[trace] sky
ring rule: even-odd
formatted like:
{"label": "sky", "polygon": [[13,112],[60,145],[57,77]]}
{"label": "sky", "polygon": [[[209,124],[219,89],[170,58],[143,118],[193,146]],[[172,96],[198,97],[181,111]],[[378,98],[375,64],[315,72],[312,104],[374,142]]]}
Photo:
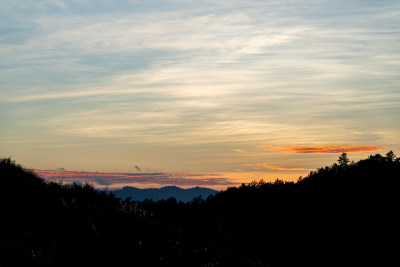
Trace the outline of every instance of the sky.
{"label": "sky", "polygon": [[45,179],[69,182],[89,182],[98,187],[118,188],[129,185],[143,188],[176,185],[183,187],[200,186],[221,189],[260,179],[294,181],[315,169],[334,163],[342,152],[346,152],[351,160],[358,160],[377,153],[400,152],[400,0],[338,0],[334,1],[316,0],[225,1],[93,0],[0,0],[0,157],[10,157],[27,168],[34,169]]}

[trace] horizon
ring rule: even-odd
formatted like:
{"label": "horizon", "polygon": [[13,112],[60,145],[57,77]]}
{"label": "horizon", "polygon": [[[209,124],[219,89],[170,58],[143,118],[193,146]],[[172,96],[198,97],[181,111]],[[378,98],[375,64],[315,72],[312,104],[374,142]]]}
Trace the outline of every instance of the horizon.
{"label": "horizon", "polygon": [[[321,168],[332,166],[326,165],[313,170],[309,169],[307,174],[292,178],[283,178],[279,177],[273,178],[257,177],[257,179],[252,179],[245,182],[232,179],[220,176],[225,174],[173,173],[109,173],[78,171],[56,170],[40,170],[30,169],[46,181],[53,182],[61,182],[65,184],[74,184],[72,183],[82,184],[87,183],[97,189],[102,190],[119,190],[128,187],[139,189],[160,189],[166,187],[177,187],[183,189],[204,188],[218,191],[222,191],[226,190],[230,187],[235,187],[255,181],[275,182],[277,179],[286,182],[297,182],[299,179],[304,178]],[[358,162],[352,159],[351,162]],[[362,160],[367,158],[362,158]]]}
{"label": "horizon", "polygon": [[273,181],[277,179],[293,181],[320,167],[333,164],[341,153],[347,153],[350,160],[357,161],[372,154],[400,151],[400,75],[400,31],[400,2],[395,0],[371,1],[320,0],[246,1],[107,1],[103,0],[71,1],[17,1],[0,3],[0,156],[12,158],[28,169],[39,171],[49,179],[59,179],[65,182],[90,182],[96,187],[130,185],[135,187],[172,185],[205,187],[219,190],[257,180]]}

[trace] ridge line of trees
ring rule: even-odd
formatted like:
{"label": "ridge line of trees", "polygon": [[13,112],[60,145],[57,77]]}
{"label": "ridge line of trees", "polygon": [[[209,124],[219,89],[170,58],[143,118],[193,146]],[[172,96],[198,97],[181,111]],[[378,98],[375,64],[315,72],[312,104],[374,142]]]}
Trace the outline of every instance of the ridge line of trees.
{"label": "ridge line of trees", "polygon": [[9,158],[0,158],[0,210],[2,217],[0,224],[0,266],[38,266],[76,264],[94,265],[98,264],[148,266],[330,266],[396,263],[398,259],[394,247],[399,197],[400,159],[390,150],[385,156],[377,154],[356,162],[349,161],[346,153],[341,154],[337,162],[330,166],[322,167],[295,182],[285,182],[278,179],[274,182],[256,181],[236,187],[231,187],[206,199],[196,198],[187,203],[179,202],[172,198],[166,200],[135,202],[128,199],[124,201],[105,191],[98,191],[88,184],[83,185],[46,182],[32,171],[24,169]]}

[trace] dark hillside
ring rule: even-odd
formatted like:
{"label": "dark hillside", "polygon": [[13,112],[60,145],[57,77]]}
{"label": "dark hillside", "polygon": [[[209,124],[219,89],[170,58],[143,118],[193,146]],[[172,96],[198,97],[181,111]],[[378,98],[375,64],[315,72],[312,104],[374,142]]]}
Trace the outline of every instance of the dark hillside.
{"label": "dark hillside", "polygon": [[100,192],[88,185],[65,185],[57,183],[47,183],[31,171],[27,171],[9,159],[0,159],[0,206],[2,213],[0,233],[0,266],[31,265],[98,264],[148,266],[350,266],[398,264],[396,246],[398,225],[400,162],[391,152],[385,156],[375,155],[356,163],[350,162],[345,154],[340,157],[338,163],[318,169],[296,183],[277,180],[273,183],[261,181],[228,189],[205,199],[197,198],[187,203],[179,202],[173,198],[157,201],[146,200],[142,202],[122,201],[111,194]]}
{"label": "dark hillside", "polygon": [[153,204],[143,203],[147,209],[154,209],[154,213],[180,228],[186,234],[186,242],[190,243],[194,240],[206,244],[208,253],[200,257],[205,258],[213,254],[222,257],[219,263],[223,262],[227,266],[249,266],[266,263],[276,266],[299,266],[360,265],[373,262],[379,264],[396,260],[396,254],[392,246],[398,221],[396,213],[398,209],[398,187],[400,176],[400,163],[398,159],[388,156],[375,155],[356,163],[352,163],[341,160],[331,166],[318,169],[296,183],[277,180],[273,184],[260,181],[229,189],[209,198],[205,201],[193,201],[189,207],[164,203]]}
{"label": "dark hillside", "polygon": [[89,185],[65,185],[53,182],[47,183],[33,172],[25,170],[20,166],[9,159],[0,159],[0,208],[2,212],[0,230],[0,266],[60,265],[92,265],[136,263],[143,266],[156,265],[171,246],[168,242],[167,233],[162,226],[145,216],[137,203],[126,201],[124,202],[104,192],[100,192]]}

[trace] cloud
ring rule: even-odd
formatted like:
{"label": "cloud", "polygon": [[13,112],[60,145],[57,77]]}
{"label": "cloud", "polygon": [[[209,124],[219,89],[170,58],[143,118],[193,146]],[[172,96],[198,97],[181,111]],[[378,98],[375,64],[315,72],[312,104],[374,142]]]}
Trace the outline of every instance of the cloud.
{"label": "cloud", "polygon": [[241,153],[245,153],[246,151],[242,149],[231,149],[229,150],[235,151]]}
{"label": "cloud", "polygon": [[94,184],[96,186],[103,186],[122,187],[130,184],[141,185],[153,185],[164,186],[168,185],[185,186],[227,186],[236,184],[231,179],[224,177],[220,174],[181,173],[109,173],[89,172],[41,170],[34,170],[38,175],[48,181],[61,181],[65,183],[72,183],[77,182]]}
{"label": "cloud", "polygon": [[108,180],[101,177],[93,177],[93,178],[96,182],[96,183],[100,185],[104,185],[107,186],[112,185],[112,182],[108,181]]}
{"label": "cloud", "polygon": [[253,166],[253,169],[257,170],[266,169],[278,170],[289,171],[299,171],[310,170],[314,170],[312,169],[302,168],[282,167],[270,165],[266,163],[260,163],[258,164],[248,164],[248,166]]}
{"label": "cloud", "polygon": [[[266,150],[277,151],[289,152],[301,154],[327,154],[348,153],[355,153],[370,152],[382,150],[387,147],[381,146],[359,145],[327,145],[323,146],[313,145],[305,145],[303,146],[284,146],[280,147],[268,148],[268,146]],[[258,146],[262,148],[266,146]]]}

